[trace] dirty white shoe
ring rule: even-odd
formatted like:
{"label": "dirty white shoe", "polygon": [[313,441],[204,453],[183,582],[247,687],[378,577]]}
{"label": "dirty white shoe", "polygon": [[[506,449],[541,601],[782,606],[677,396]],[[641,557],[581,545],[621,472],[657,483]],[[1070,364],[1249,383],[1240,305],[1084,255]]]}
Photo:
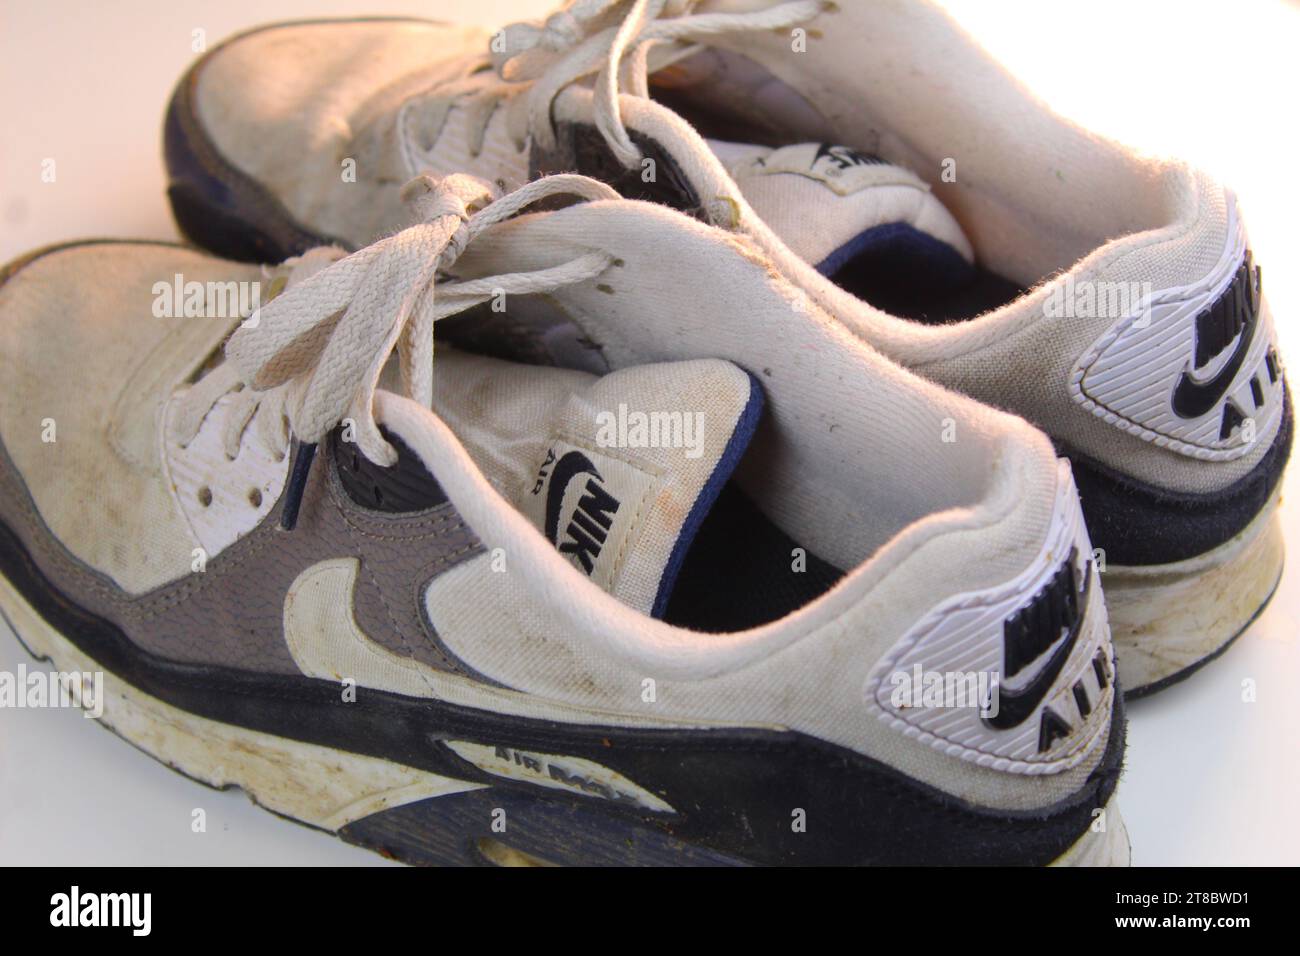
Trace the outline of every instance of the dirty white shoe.
{"label": "dirty white shoe", "polygon": [[[874,353],[779,276],[756,244],[577,177],[550,177],[491,203],[483,183],[460,177],[413,184],[418,224],[349,256],[329,247],[265,270],[158,243],[88,243],[34,253],[0,275],[0,370],[12,399],[0,406],[0,610],[29,650],[66,672],[105,672],[104,722],[167,764],[213,785],[238,784],[268,808],[408,861],[431,863],[1127,863],[1127,835],[1111,804],[1124,744],[1101,582],[1068,467],[1031,425],[917,378]],[[585,356],[591,372],[518,364],[434,345],[434,325],[481,325]],[[515,217],[536,199],[596,200]]]}
{"label": "dirty white shoe", "polygon": [[275,25],[238,38],[201,59],[180,85],[167,120],[167,154],[177,218],[193,239],[224,254],[277,259],[328,239],[356,247],[409,222],[394,185],[424,171],[466,171],[509,186],[550,171],[575,170],[610,182],[625,196],[667,203],[754,240],[790,280],[852,331],[907,367],[1042,426],[1072,463],[1110,596],[1122,681],[1129,691],[1149,691],[1186,675],[1227,646],[1265,606],[1281,574],[1282,546],[1274,510],[1293,431],[1271,318],[1233,194],[1182,163],[1142,156],[1055,116],[932,3],[827,3],[820,0],[579,0],[539,24],[516,24],[492,36],[418,21],[334,21]]}

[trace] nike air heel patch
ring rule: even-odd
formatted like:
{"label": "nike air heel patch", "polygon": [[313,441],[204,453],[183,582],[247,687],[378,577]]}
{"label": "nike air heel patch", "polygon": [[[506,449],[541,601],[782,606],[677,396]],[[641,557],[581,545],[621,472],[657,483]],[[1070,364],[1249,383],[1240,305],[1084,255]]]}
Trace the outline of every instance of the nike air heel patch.
{"label": "nike air heel patch", "polygon": [[1098,576],[1068,464],[1062,462],[1051,535],[1035,561],[1019,577],[1000,586],[946,600],[913,627],[884,657],[867,683],[868,704],[885,723],[948,754],[1007,772],[1034,774],[1059,772],[1075,765],[1104,742],[1114,685],[1114,657]]}
{"label": "nike air heel patch", "polygon": [[1229,242],[1219,263],[1202,281],[1184,287],[1153,292],[1140,310],[1118,320],[1078,361],[1069,385],[1074,398],[1099,417],[1131,434],[1178,453],[1205,460],[1228,460],[1246,455],[1256,439],[1268,433],[1282,415],[1282,385],[1272,321],[1262,294],[1262,272],[1253,260],[1234,202],[1229,198]]}

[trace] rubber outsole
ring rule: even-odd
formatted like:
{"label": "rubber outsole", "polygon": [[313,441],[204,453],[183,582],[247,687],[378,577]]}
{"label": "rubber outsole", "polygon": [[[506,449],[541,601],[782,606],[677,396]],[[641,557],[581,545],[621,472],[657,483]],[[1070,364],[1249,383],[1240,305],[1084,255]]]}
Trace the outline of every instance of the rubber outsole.
{"label": "rubber outsole", "polygon": [[1102,576],[1121,676],[1129,698],[1144,697],[1186,679],[1227,650],[1265,610],[1279,584],[1284,564],[1284,545],[1276,496],[1246,529],[1220,547],[1187,561],[1151,567],[1112,567]]}
{"label": "rubber outsole", "polygon": [[1191,677],[1208,664],[1224,654],[1244,635],[1267,608],[1281,580],[1280,574],[1278,580],[1268,599],[1238,631],[1216,650],[1192,664],[1176,672],[1134,690],[1125,692],[1126,699],[1135,700],[1143,698],[1180,683]]}

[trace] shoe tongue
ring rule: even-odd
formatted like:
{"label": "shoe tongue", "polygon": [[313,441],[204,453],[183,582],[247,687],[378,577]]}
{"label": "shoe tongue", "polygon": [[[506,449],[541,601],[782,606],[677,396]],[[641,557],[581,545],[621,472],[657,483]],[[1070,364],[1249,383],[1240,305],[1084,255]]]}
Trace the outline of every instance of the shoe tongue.
{"label": "shoe tongue", "polygon": [[729,362],[703,360],[635,367],[614,372],[571,394],[556,412],[521,509],[559,550],[593,581],[632,608],[662,617],[690,543],[751,440],[762,412],[762,390],[748,374]]}
{"label": "shoe tongue", "polygon": [[795,253],[831,279],[843,268],[861,257],[906,255],[925,258],[931,267],[944,273],[965,273],[973,262],[973,249],[956,221],[923,180],[909,170],[845,146],[809,142],[777,148],[712,140],[707,143],[730,173],[751,207]]}
{"label": "shoe tongue", "polygon": [[696,360],[629,367],[598,378],[588,373],[512,363],[440,348],[435,365],[435,406],[494,484],[576,567],[604,589],[633,608],[661,618],[693,538],[749,445],[763,411],[762,389],[750,375],[732,363],[719,360]]}

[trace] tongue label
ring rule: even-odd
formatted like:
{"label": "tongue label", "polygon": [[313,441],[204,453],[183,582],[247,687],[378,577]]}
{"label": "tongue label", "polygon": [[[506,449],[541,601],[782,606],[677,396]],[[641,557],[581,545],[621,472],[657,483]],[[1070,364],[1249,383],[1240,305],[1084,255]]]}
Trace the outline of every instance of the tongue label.
{"label": "tongue label", "polygon": [[585,385],[547,415],[551,426],[542,441],[514,442],[520,451],[528,447],[528,462],[515,476],[513,500],[562,557],[603,590],[634,609],[662,618],[691,543],[752,437],[762,410],[762,391],[748,374],[728,361],[694,360],[625,368]]}
{"label": "tongue label", "polygon": [[616,594],[629,552],[633,550],[645,504],[657,481],[655,476],[631,464],[590,447],[582,447],[565,440],[555,440],[548,449],[526,502],[528,514],[560,552],[603,589]]}
{"label": "tongue label", "polygon": [[925,237],[947,246],[969,264],[975,255],[959,224],[922,179],[910,170],[849,146],[812,142],[773,148],[711,140],[709,145],[732,176],[751,208],[794,253],[828,276],[865,255],[915,254],[914,233],[922,233],[921,249],[933,249],[943,261],[954,258]]}
{"label": "tongue label", "polygon": [[737,172],[740,177],[785,174],[798,175],[818,181],[840,196],[848,196],[868,188],[886,185],[904,185],[928,189],[922,180],[908,170],[848,146],[823,143],[805,143],[780,148],[763,157],[756,158],[747,170]]}

